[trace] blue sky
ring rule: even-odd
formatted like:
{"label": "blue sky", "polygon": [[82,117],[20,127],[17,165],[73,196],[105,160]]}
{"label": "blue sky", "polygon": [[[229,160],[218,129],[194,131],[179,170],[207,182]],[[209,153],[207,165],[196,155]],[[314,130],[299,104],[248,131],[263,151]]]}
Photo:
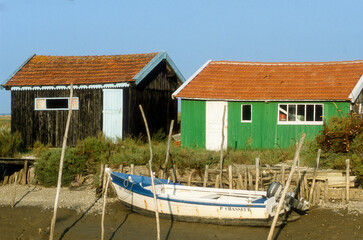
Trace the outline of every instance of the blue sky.
{"label": "blue sky", "polygon": [[[203,64],[209,59],[218,60],[251,61],[266,62],[363,60],[363,1],[313,0],[276,0],[272,1],[244,0],[227,1],[199,0],[132,1],[114,0],[59,0],[55,1],[15,0],[0,0],[0,84],[4,82],[31,54],[46,55],[101,55],[143,53],[166,50],[184,76],[188,78]],[[0,113],[10,113],[10,91],[0,90]]]}

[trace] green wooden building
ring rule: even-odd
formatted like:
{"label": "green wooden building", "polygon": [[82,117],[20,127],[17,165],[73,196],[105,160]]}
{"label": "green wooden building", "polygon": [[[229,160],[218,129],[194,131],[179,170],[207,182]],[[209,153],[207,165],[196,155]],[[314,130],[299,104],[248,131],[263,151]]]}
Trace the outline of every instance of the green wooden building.
{"label": "green wooden building", "polygon": [[352,110],[362,115],[363,61],[357,61],[305,63],[263,63],[220,61],[208,61],[176,91],[173,93],[173,97],[181,99],[181,143],[182,147],[203,148],[210,150],[219,150],[222,142],[222,126],[224,126],[224,148],[241,149],[266,149],[279,147],[286,148],[295,143],[304,131],[309,139],[313,139],[323,128],[323,124],[331,117],[337,115],[346,115]]}

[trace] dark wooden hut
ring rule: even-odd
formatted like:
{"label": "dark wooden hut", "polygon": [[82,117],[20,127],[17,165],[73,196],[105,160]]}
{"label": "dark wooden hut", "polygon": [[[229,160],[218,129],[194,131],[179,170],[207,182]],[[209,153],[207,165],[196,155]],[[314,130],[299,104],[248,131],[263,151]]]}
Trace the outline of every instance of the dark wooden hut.
{"label": "dark wooden hut", "polygon": [[[90,136],[96,136],[101,130],[108,137],[112,138],[136,135],[146,132],[138,105],[142,105],[148,120],[150,131],[155,132],[161,129],[165,131],[169,129],[170,120],[177,119],[177,100],[171,98],[171,94],[180,86],[184,78],[166,52],[157,53],[103,56],[47,56],[33,55],[21,65],[9,79],[4,86],[7,90],[11,90],[11,126],[12,132],[19,131],[26,145],[31,147],[36,140],[45,144],[49,143],[55,146],[61,146],[69,106],[73,109],[71,124],[68,140],[68,145],[75,145],[77,141]],[[70,84],[73,84],[74,93],[73,99],[69,100],[69,92]]]}

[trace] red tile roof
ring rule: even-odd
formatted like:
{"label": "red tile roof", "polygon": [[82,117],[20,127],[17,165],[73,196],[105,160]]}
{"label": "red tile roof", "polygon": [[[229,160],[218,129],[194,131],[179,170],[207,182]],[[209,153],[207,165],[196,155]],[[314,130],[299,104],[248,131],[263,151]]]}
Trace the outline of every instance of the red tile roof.
{"label": "red tile roof", "polygon": [[35,55],[8,81],[4,87],[19,86],[69,85],[70,83],[77,84],[102,84],[107,83],[134,82],[133,77],[159,53],[149,53],[147,54],[113,55],[101,56],[49,56]]}
{"label": "red tile roof", "polygon": [[219,61],[212,61],[198,74],[179,92],[177,91],[174,97],[185,98],[189,98],[229,100],[337,100],[348,100],[349,95],[363,74],[363,61],[326,62],[308,63],[263,63],[241,62]]}

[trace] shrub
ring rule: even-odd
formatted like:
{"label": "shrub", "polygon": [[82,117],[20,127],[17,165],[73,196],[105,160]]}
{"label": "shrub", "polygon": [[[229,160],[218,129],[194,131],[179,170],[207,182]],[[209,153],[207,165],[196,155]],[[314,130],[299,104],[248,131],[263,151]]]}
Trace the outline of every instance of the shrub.
{"label": "shrub", "polygon": [[[61,149],[56,149],[54,150],[47,150],[42,153],[35,166],[35,173],[39,181],[46,186],[56,186],[57,184],[59,168],[59,164],[61,153]],[[70,184],[74,179],[76,175],[82,173],[83,169],[85,168],[86,158],[84,157],[77,156],[74,149],[68,148],[65,154],[63,167],[62,178],[62,185],[66,186]]]}
{"label": "shrub", "polygon": [[16,132],[12,134],[9,129],[1,129],[0,132],[0,156],[3,157],[13,157],[17,155],[22,149],[23,151],[23,142],[21,136],[19,132]]}
{"label": "shrub", "polygon": [[339,152],[349,152],[351,144],[356,136],[358,136],[363,130],[363,119],[356,115],[351,115],[344,117],[331,117],[328,121],[328,123],[324,125],[323,131],[317,136],[316,140],[321,149],[325,151],[331,151],[336,153]]}
{"label": "shrub", "polygon": [[88,174],[92,174],[97,172],[97,167],[100,163],[104,163],[108,162],[111,155],[112,147],[113,149],[114,143],[110,140],[105,138],[105,136],[99,133],[98,137],[89,137],[81,141],[76,145],[75,149],[75,153],[78,157],[87,159],[85,164],[84,173]]}

